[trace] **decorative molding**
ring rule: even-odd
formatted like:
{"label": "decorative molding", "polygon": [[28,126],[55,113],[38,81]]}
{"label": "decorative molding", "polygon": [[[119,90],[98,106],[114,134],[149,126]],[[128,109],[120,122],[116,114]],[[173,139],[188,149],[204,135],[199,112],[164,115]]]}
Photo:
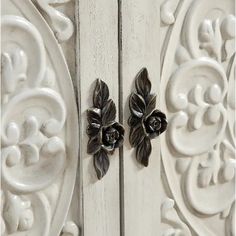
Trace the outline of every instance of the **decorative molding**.
{"label": "decorative molding", "polygon": [[80,235],[78,226],[72,221],[68,221],[63,227],[62,231],[60,235],[63,236],[78,236]]}
{"label": "decorative molding", "polygon": [[[30,1],[24,1],[20,3],[16,0],[10,0],[8,8],[8,16],[3,13],[1,21],[2,37],[1,69],[2,95],[1,104],[2,108],[1,119],[1,150],[2,154],[1,163],[1,178],[2,182],[1,199],[1,235],[22,234],[41,236],[58,235],[61,229],[67,209],[70,203],[70,198],[74,185],[76,173],[77,157],[76,138],[69,143],[73,136],[70,130],[71,125],[77,132],[77,110],[73,95],[73,89],[70,83],[70,77],[62,54],[54,37],[46,33],[50,30],[36,13],[34,6]],[[10,9],[14,13],[20,11],[22,15],[9,14]],[[74,117],[67,113],[67,106],[70,105],[70,111]],[[40,24],[40,34],[37,28]],[[61,194],[67,199],[60,198]],[[34,12],[33,16],[29,12]]]}
{"label": "decorative molding", "polygon": [[59,43],[66,41],[73,35],[74,31],[74,27],[73,23],[66,15],[55,9],[55,5],[64,4],[69,2],[72,0],[35,0],[37,4],[44,13],[46,13],[47,17],[46,19],[49,24],[54,32],[56,38],[58,39]]}
{"label": "decorative molding", "polygon": [[116,115],[116,108],[115,104],[109,97],[109,91],[108,87],[104,81],[97,79],[96,85],[93,96],[93,105],[94,107],[87,110],[88,125],[87,132],[89,139],[87,149],[88,154],[92,154],[94,157],[94,165],[97,175],[98,179],[101,179],[107,172],[109,168],[109,161],[108,154],[113,154],[114,150],[122,145],[124,140],[124,129],[122,125],[115,121]]}
{"label": "decorative molding", "polygon": [[[235,200],[235,173],[236,163],[235,156],[236,152],[235,137],[235,96],[232,100],[235,90],[235,48],[235,36],[234,31],[236,18],[233,14],[233,1],[227,0],[223,5],[221,1],[210,1],[198,0],[183,2],[180,8],[170,35],[164,58],[161,79],[161,102],[162,109],[166,109],[169,122],[169,126],[161,141],[163,163],[169,186],[181,212],[192,227],[197,235],[223,235],[232,236],[234,229],[232,223]],[[225,221],[225,229],[217,229],[218,221]],[[216,222],[216,227],[211,227],[210,222]],[[202,219],[208,218],[209,222]]]}
{"label": "decorative molding", "polygon": [[131,114],[128,123],[131,128],[129,137],[130,143],[132,147],[136,147],[136,157],[138,161],[144,166],[148,166],[149,161],[149,157],[152,151],[151,140],[155,138],[165,131],[167,127],[167,122],[165,114],[155,108],[156,106],[156,95],[150,94],[151,88],[151,83],[148,77],[148,72],[146,68],[143,68],[138,74],[135,80],[135,84],[137,92],[138,93],[134,93],[130,96],[129,103]]}
{"label": "decorative molding", "polygon": [[8,101],[8,95],[14,92],[15,92],[17,86],[21,81],[25,81],[26,79],[26,75],[28,64],[28,59],[25,53],[22,49],[18,48],[16,48],[16,50],[10,54],[11,53],[2,53],[1,55],[2,69],[2,95],[3,103],[7,103]]}
{"label": "decorative molding", "polygon": [[186,236],[192,236],[191,232],[189,228],[180,218],[175,208],[175,204],[174,200],[168,198],[162,203],[161,208],[161,220],[163,224],[166,224],[172,228],[169,228],[162,233],[162,236],[179,236],[177,235]]}
{"label": "decorative molding", "polygon": [[166,0],[165,2],[161,4],[160,13],[161,17],[161,21],[166,25],[170,25],[174,24],[175,20],[175,15],[174,15],[180,0]]}
{"label": "decorative molding", "polygon": [[26,200],[21,199],[20,197],[9,192],[6,192],[5,201],[5,208],[4,206],[3,216],[5,220],[8,230],[9,234],[14,233],[18,231],[26,231],[32,228],[34,221],[34,217],[32,209],[31,202]]}

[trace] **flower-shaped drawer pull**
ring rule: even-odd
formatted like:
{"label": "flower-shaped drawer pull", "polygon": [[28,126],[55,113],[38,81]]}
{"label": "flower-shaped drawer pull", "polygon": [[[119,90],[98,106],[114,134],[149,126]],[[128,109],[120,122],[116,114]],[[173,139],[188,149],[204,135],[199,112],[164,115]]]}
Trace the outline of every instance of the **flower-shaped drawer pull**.
{"label": "flower-shaped drawer pull", "polygon": [[135,85],[137,92],[131,94],[129,103],[131,114],[128,122],[130,127],[131,127],[130,132],[129,140],[132,147],[136,147],[136,157],[139,162],[144,166],[148,166],[149,159],[152,149],[151,143],[151,139],[156,137],[166,130],[167,124],[166,115],[159,110],[155,109],[156,105],[156,94],[150,94],[151,88],[151,83],[148,77],[148,72],[146,68],[143,68],[138,74],[135,81]]}
{"label": "flower-shaped drawer pull", "polygon": [[123,143],[124,137],[124,129],[122,125],[115,121],[116,115],[116,108],[115,104],[109,97],[109,91],[108,87],[104,81],[97,79],[96,86],[94,91],[93,100],[93,105],[94,107],[87,110],[87,115],[88,123],[87,132],[89,139],[87,149],[88,154],[93,154],[94,158],[94,166],[99,180],[105,175],[108,170],[109,166],[109,161],[108,154],[112,154],[116,148],[120,147]]}

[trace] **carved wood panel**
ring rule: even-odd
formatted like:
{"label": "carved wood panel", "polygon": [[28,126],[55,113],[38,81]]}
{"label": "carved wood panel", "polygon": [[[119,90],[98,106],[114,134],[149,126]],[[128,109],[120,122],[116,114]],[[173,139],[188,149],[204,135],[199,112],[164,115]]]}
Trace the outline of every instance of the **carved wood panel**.
{"label": "carved wood panel", "polygon": [[[224,1],[205,1],[201,0],[191,1],[178,1],[171,0],[162,2],[161,13],[163,42],[161,58],[162,62],[161,81],[161,101],[162,109],[166,111],[169,122],[168,130],[161,141],[162,160],[166,179],[165,186],[171,190],[169,194],[173,200],[164,200],[162,207],[162,218],[164,223],[171,225],[164,230],[164,235],[212,235],[222,235],[231,236],[235,235],[235,130],[235,24],[235,1],[230,0]],[[181,221],[182,217],[189,227]]]}
{"label": "carved wood panel", "polygon": [[[58,42],[69,38],[73,32],[72,24],[69,19],[50,5],[51,1],[35,1],[47,14],[52,24],[52,31],[34,4],[28,0],[22,1],[12,0],[6,1],[2,5],[1,28],[2,32],[1,73],[2,90],[1,97],[2,112],[1,117],[1,139],[2,145],[1,168],[2,185],[1,192],[1,235],[37,235],[42,236],[59,235],[69,208],[75,181],[78,156],[78,126],[77,111],[74,92],[70,75],[64,56]],[[63,229],[62,235],[70,232],[74,235],[78,235],[78,230],[75,224],[68,222]],[[64,23],[66,27],[60,28]]]}
{"label": "carved wood panel", "polygon": [[[2,6],[1,13],[1,109],[1,235],[28,236],[94,236],[152,236],[156,235],[167,236],[235,236],[235,136],[236,131],[235,78],[235,33],[236,21],[234,0],[47,0],[1,0]],[[93,94],[97,77],[108,85],[109,96],[113,101],[110,117],[114,118],[114,106],[117,111],[117,119],[125,128],[123,148],[117,149],[102,162],[95,165],[99,179],[96,174],[93,157],[87,154],[87,109],[93,105]],[[158,138],[148,142],[150,159],[142,152],[141,165],[137,160],[129,141],[130,128],[127,122],[130,116],[129,101],[139,85],[135,85],[135,77],[144,66],[148,71],[149,90],[157,95],[151,107],[159,109],[165,114],[168,122],[167,131]],[[133,134],[131,144],[137,142]],[[123,142],[123,129],[119,125],[121,134]],[[139,151],[143,146],[135,145]],[[96,147],[90,143],[91,150]]]}

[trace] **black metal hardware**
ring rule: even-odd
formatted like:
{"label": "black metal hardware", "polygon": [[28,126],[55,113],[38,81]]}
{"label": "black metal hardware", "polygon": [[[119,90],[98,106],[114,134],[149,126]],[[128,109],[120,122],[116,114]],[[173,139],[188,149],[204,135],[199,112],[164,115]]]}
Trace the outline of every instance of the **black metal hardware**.
{"label": "black metal hardware", "polygon": [[93,100],[93,105],[94,107],[87,110],[87,116],[88,122],[87,133],[89,137],[87,148],[88,154],[93,154],[94,158],[94,165],[97,175],[98,179],[101,179],[107,172],[109,168],[109,161],[108,154],[113,154],[114,150],[119,147],[123,144],[124,136],[124,129],[122,125],[115,121],[116,115],[116,108],[115,104],[109,97],[109,91],[108,87],[105,82],[97,78],[96,86],[94,91]]}
{"label": "black metal hardware", "polygon": [[150,94],[151,88],[151,83],[149,79],[147,68],[143,68],[136,77],[135,81],[135,85],[137,92],[130,95],[129,105],[131,113],[128,123],[131,128],[129,137],[130,143],[132,147],[136,147],[136,157],[139,162],[144,166],[148,166],[149,161],[149,157],[152,150],[151,139],[155,138],[165,131],[167,127],[166,115],[159,110],[155,109],[156,105],[156,94]]}

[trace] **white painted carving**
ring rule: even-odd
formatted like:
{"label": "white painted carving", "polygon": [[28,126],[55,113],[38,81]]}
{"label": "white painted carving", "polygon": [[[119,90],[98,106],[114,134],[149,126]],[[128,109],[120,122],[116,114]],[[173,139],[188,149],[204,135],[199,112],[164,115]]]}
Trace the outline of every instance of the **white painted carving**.
{"label": "white painted carving", "polygon": [[68,221],[64,226],[61,233],[61,236],[79,236],[79,230],[77,226],[74,222],[70,221]]}
{"label": "white painted carving", "polygon": [[162,236],[190,236],[192,235],[191,232],[188,227],[180,218],[174,205],[175,205],[174,201],[172,199],[168,198],[162,203],[161,210],[161,217],[162,223],[166,224],[170,226],[165,232],[163,232]]}
{"label": "white painted carving", "polygon": [[161,15],[161,19],[164,24],[169,25],[173,24],[175,21],[175,16],[174,14],[178,5],[179,1],[180,0],[167,0],[163,3],[162,3],[160,11]]}
{"label": "white painted carving", "polygon": [[[40,22],[41,18],[34,14],[31,20],[43,29],[40,33],[35,25],[27,18],[27,13],[35,11],[34,5],[29,1],[22,2],[11,0],[9,5],[15,13],[19,8],[25,15],[2,14],[2,32],[1,77],[2,87],[1,138],[1,175],[2,179],[1,204],[1,235],[36,235],[42,236],[59,235],[68,209],[75,180],[77,159],[77,137],[73,142],[70,127],[77,131],[76,109],[72,86],[68,84],[70,77],[63,57],[55,39],[47,36],[43,38],[41,34],[46,34],[49,29],[44,23]],[[70,107],[71,115],[67,114],[66,107]],[[49,47],[51,41],[53,46]]]}
{"label": "white painted carving", "polygon": [[[196,1],[186,1],[182,4],[171,33],[169,44],[167,48],[162,70],[163,102],[163,108],[168,114],[169,126],[165,135],[162,139],[162,154],[165,171],[172,192],[182,213],[198,235],[223,235],[226,231],[228,236],[232,236],[234,229],[232,222],[234,217],[235,187],[236,150],[235,137],[235,94],[235,57],[235,49],[231,46],[235,41],[235,17],[232,13],[233,1],[228,0],[223,3],[219,0],[211,1],[196,0]],[[216,230],[218,225],[212,225],[203,220],[203,216],[215,222],[225,220],[225,229]]]}
{"label": "white painted carving", "polygon": [[19,83],[26,80],[26,76],[27,68],[28,61],[24,51],[19,48],[16,48],[16,50],[10,54],[8,53],[2,53],[1,57],[2,65],[2,88],[1,86],[2,91],[2,95],[3,103],[6,103],[8,100],[8,94],[10,94],[14,92],[15,91],[18,84]]}
{"label": "white painted carving", "polygon": [[14,195],[9,192],[6,192],[5,207],[4,206],[3,216],[7,225],[9,229],[10,234],[18,231],[25,231],[29,230],[32,226],[34,222],[34,217],[33,212],[31,206],[31,202],[29,201],[24,201],[18,196]]}
{"label": "white painted carving", "polygon": [[54,32],[56,37],[60,43],[69,39],[72,35],[74,31],[74,29],[73,22],[64,14],[60,12],[54,8],[54,5],[59,4],[64,4],[72,0],[36,0],[37,3],[41,10],[45,12],[46,13],[48,18],[48,22],[52,28]]}

